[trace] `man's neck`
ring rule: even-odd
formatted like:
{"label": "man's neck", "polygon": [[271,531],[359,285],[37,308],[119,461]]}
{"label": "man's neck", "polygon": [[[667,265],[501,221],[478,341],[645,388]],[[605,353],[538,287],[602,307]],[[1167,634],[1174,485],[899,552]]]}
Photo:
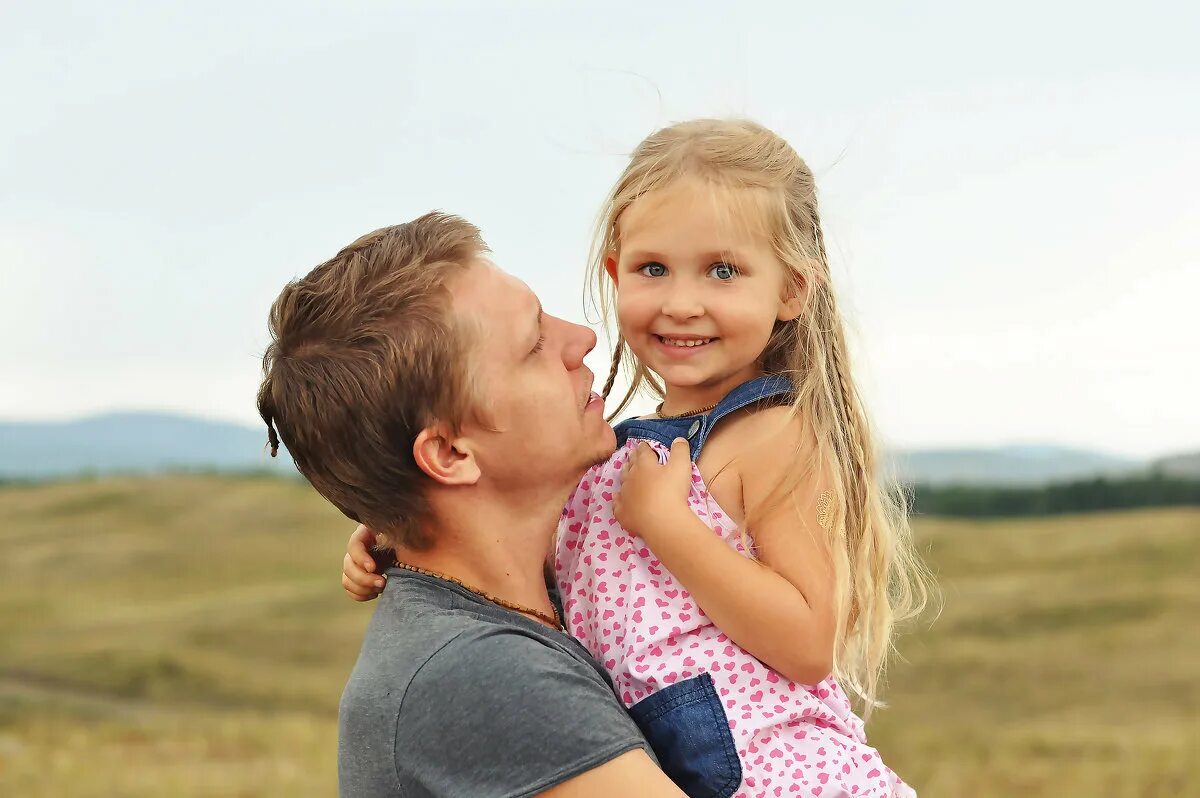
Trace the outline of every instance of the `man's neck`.
{"label": "man's neck", "polygon": [[467,496],[460,493],[433,498],[434,521],[426,532],[434,545],[424,550],[397,547],[397,557],[400,562],[453,577],[478,590],[548,615],[553,613],[544,576],[544,565],[550,553],[554,532],[566,497]]}

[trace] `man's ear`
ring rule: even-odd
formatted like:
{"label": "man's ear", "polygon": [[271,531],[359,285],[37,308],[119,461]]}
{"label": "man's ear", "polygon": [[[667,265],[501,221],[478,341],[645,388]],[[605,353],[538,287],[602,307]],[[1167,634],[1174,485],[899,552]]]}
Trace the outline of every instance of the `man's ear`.
{"label": "man's ear", "polygon": [[618,283],[617,260],[611,255],[606,257],[605,262],[605,270],[616,285]]}
{"label": "man's ear", "polygon": [[440,425],[425,428],[416,436],[413,446],[413,456],[418,467],[432,479],[444,485],[472,485],[477,483],[481,475],[478,463],[472,452],[469,439],[454,435],[449,428]]}

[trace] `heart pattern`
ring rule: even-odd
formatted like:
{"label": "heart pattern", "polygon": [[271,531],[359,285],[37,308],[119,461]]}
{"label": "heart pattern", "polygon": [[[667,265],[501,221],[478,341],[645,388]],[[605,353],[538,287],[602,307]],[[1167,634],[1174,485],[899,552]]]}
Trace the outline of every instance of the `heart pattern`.
{"label": "heart pattern", "polygon": [[[611,513],[611,496],[620,490],[623,465],[640,441],[631,438],[607,462],[592,468],[583,478],[563,512],[559,526],[555,560],[557,581],[570,631],[611,674],[618,696],[629,707],[674,682],[709,673],[723,705],[742,765],[743,781],[735,795],[739,798],[791,797],[850,798],[917,795],[884,765],[878,752],[867,746],[863,723],[832,676],[817,685],[799,685],[776,673],[733,642],[712,623],[683,587],[640,539],[624,532]],[[694,463],[689,507],[723,542],[748,557],[739,529],[713,499]],[[656,441],[648,441],[664,460],[670,450]]]}

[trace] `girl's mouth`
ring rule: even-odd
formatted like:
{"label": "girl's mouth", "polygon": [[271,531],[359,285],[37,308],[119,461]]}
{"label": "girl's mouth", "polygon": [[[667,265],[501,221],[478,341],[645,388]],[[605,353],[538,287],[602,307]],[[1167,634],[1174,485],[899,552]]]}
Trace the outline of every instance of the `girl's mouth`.
{"label": "girl's mouth", "polygon": [[695,336],[677,337],[653,335],[660,350],[672,357],[687,357],[699,353],[720,339],[715,337],[699,337]]}

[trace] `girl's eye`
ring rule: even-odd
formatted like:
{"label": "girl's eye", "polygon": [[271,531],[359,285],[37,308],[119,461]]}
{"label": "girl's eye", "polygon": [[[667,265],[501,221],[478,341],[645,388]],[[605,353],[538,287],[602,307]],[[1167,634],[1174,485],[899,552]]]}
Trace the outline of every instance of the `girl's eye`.
{"label": "girl's eye", "polygon": [[641,266],[638,270],[641,274],[651,277],[664,277],[667,272],[665,265],[657,262],[650,262]]}
{"label": "girl's eye", "polygon": [[545,336],[540,336],[535,346],[530,354],[535,354],[540,353],[543,349],[545,341]]}
{"label": "girl's eye", "polygon": [[739,274],[737,267],[731,264],[723,262],[713,264],[710,268],[709,274],[717,279],[725,281],[731,280]]}

